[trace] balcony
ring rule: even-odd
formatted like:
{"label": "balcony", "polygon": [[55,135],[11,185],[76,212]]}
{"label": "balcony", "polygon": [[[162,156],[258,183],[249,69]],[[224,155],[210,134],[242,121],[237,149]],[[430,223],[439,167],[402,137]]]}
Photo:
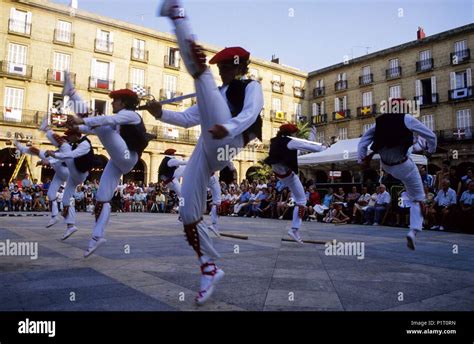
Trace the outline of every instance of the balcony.
{"label": "balcony", "polygon": [[[59,71],[52,69],[48,69],[47,74],[46,84],[51,85],[59,86],[63,86],[64,84],[64,76],[65,72],[63,71]],[[76,81],[76,74],[74,73],[70,73],[70,77],[73,84],[75,85]]]}
{"label": "balcony", "polygon": [[372,73],[360,76],[359,77],[359,85],[361,86],[368,85],[373,83],[373,75]]}
{"label": "balcony", "polygon": [[357,110],[357,118],[365,118],[373,116],[376,114],[376,104],[371,104],[373,105],[358,107]]}
{"label": "balcony", "polygon": [[448,97],[450,101],[458,101],[467,100],[473,98],[473,90],[472,85],[468,87],[458,88],[453,90],[449,90],[448,93]]}
{"label": "balcony", "polygon": [[88,90],[90,91],[102,93],[109,93],[114,90],[115,81],[113,80],[104,79],[93,77],[89,77],[89,85]]}
{"label": "balcony", "polygon": [[271,81],[272,85],[272,92],[276,93],[283,94],[284,90],[284,82],[275,81]]}
{"label": "balcony", "polygon": [[470,49],[466,49],[466,50],[457,51],[453,53],[450,53],[450,60],[452,65],[455,65],[467,62],[471,61],[470,60]]}
{"label": "balcony", "polygon": [[402,67],[394,67],[392,68],[386,69],[386,78],[387,80],[399,78],[402,76]]}
{"label": "balcony", "polygon": [[317,87],[313,89],[313,98],[315,98],[320,97],[325,95],[325,88],[324,86],[322,87]]}
{"label": "balcony", "polygon": [[453,129],[441,130],[435,131],[436,135],[438,139],[438,143],[447,143],[467,141],[473,139],[474,127],[465,127],[467,128],[457,129],[459,128]]}
{"label": "balcony", "polygon": [[11,62],[5,61],[0,61],[0,76],[14,79],[23,80],[27,81],[32,79],[32,71],[33,67],[29,65]]}
{"label": "balcony", "polygon": [[346,90],[348,88],[348,84],[347,80],[340,80],[335,83],[335,91],[339,91]]}
{"label": "balcony", "polygon": [[433,70],[434,66],[433,58],[431,58],[429,59],[421,60],[416,62],[416,72],[419,73],[425,72]]}
{"label": "balcony", "polygon": [[126,88],[133,91],[137,93],[139,97],[143,97],[148,96],[151,94],[151,87],[149,86],[145,86],[139,85],[132,83],[127,83],[126,86]]}
{"label": "balcony", "polygon": [[7,107],[0,107],[0,123],[7,125],[35,127],[36,128],[41,124],[42,120],[46,113],[37,111],[21,109],[15,109]]}
{"label": "balcony", "polygon": [[8,33],[22,36],[26,37],[30,37],[31,35],[31,23],[25,22],[27,21],[22,21],[14,19],[9,19],[8,24]]}
{"label": "balcony", "polygon": [[349,109],[345,110],[344,110],[333,112],[333,121],[343,121],[350,120],[351,118]]}
{"label": "balcony", "polygon": [[[171,90],[164,89],[160,89],[160,95],[159,97],[160,101],[171,99],[178,97],[183,95],[183,92],[179,92]],[[181,102],[179,101],[168,103],[170,104],[177,105]]]}
{"label": "balcony", "polygon": [[164,67],[167,68],[176,70],[180,70],[180,59],[179,59],[174,56],[171,57],[167,55],[165,55],[164,58]]}
{"label": "balcony", "polygon": [[293,114],[293,116],[292,116],[294,120],[294,122],[297,122],[303,124],[308,122],[308,117],[303,115]]}
{"label": "balcony", "polygon": [[134,61],[146,63],[148,63],[148,59],[149,51],[147,50],[140,49],[133,47],[131,49],[131,60]]}
{"label": "balcony", "polygon": [[147,132],[156,136],[156,140],[163,141],[167,141],[196,144],[200,135],[199,131],[192,129],[188,129],[188,130],[180,128],[176,128],[161,126],[155,126],[147,125],[146,128]]}
{"label": "balcony", "polygon": [[415,96],[414,99],[420,107],[425,107],[437,105],[439,102],[439,98],[438,93],[433,93],[430,95]]}
{"label": "balcony", "polygon": [[303,99],[304,97],[304,92],[305,90],[303,88],[299,87],[293,87],[293,91],[294,91],[293,93],[295,98],[299,98]]}
{"label": "balcony", "polygon": [[74,46],[75,38],[75,34],[68,31],[54,29],[53,43],[72,47]]}
{"label": "balcony", "polygon": [[319,114],[321,115],[312,116],[311,120],[311,124],[316,126],[321,125],[327,124],[327,114]]}
{"label": "balcony", "polygon": [[98,53],[102,53],[110,55],[113,55],[114,43],[108,40],[100,39],[96,38],[95,40],[94,51]]}
{"label": "balcony", "polygon": [[283,122],[287,121],[287,113],[282,111],[271,110],[270,113],[271,122],[272,121],[279,122]]}

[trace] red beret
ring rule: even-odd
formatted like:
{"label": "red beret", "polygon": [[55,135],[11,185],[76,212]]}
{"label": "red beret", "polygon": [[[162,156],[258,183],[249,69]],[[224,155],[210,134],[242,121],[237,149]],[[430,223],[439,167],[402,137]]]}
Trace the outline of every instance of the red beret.
{"label": "red beret", "polygon": [[177,152],[176,151],[175,149],[170,149],[172,148],[165,150],[164,153],[166,155],[173,155]]}
{"label": "red beret", "polygon": [[109,94],[109,97],[113,99],[118,98],[129,98],[136,99],[138,102],[138,96],[134,91],[127,89],[122,89],[113,91]]}
{"label": "red beret", "polygon": [[288,123],[280,126],[280,131],[284,133],[291,134],[298,132],[299,130],[297,126],[294,124]]}
{"label": "red beret", "polygon": [[79,131],[71,129],[68,129],[64,132],[64,136],[67,137],[72,135],[76,135],[81,136],[81,133]]}
{"label": "red beret", "polygon": [[215,55],[209,62],[210,64],[214,64],[232,61],[234,61],[234,60],[237,55],[240,59],[247,60],[248,60],[250,56],[250,52],[249,52],[244,49],[240,47],[230,47],[222,50]]}

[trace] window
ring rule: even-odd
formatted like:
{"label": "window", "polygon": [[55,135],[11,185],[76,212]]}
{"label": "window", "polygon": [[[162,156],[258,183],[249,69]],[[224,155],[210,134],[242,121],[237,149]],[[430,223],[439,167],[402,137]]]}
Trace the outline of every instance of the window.
{"label": "window", "polygon": [[397,85],[389,87],[389,98],[401,98],[401,87],[400,85]]}
{"label": "window", "polygon": [[66,108],[67,102],[69,98],[64,96],[60,93],[55,93],[51,92],[50,94],[49,92],[48,105],[48,111],[53,114],[65,112]]}
{"label": "window", "polygon": [[99,29],[97,32],[96,48],[99,50],[107,52],[112,52],[113,50],[113,33]]}
{"label": "window", "polygon": [[27,58],[27,46],[11,43],[10,42],[8,53],[8,72],[15,74],[26,75],[27,70],[26,66]]}
{"label": "window", "polygon": [[325,135],[324,131],[319,131],[319,130],[316,132],[315,141],[321,143],[325,142]]}
{"label": "window", "polygon": [[109,74],[110,64],[107,62],[102,61],[98,61],[96,60],[95,64],[95,68],[93,72],[93,76],[96,78],[105,80],[109,80]]}
{"label": "window", "polygon": [[281,111],[282,108],[281,99],[277,98],[272,98],[272,110],[275,111]]}
{"label": "window", "polygon": [[457,124],[457,128],[460,129],[470,130],[471,126],[472,126],[471,111],[470,109],[464,109],[456,111]]}
{"label": "window", "polygon": [[416,95],[415,99],[420,102],[420,105],[424,105],[434,103],[436,103],[436,78],[437,77],[433,76],[430,78],[420,80],[416,80],[415,89]]}
{"label": "window", "polygon": [[387,78],[393,78],[400,77],[401,75],[401,68],[399,68],[399,59],[397,58],[393,59],[390,59],[389,62],[389,68],[387,72]]}
{"label": "window", "polygon": [[340,140],[344,140],[348,139],[348,137],[347,132],[348,132],[347,128],[338,128],[338,136]]}
{"label": "window", "polygon": [[145,60],[145,40],[135,39],[133,41],[133,57],[136,59],[141,60]]}
{"label": "window", "polygon": [[419,53],[420,61],[424,61],[430,59],[431,57],[431,51],[429,50],[424,50],[426,51],[422,51]]}
{"label": "window", "polygon": [[21,118],[23,103],[24,93],[24,89],[19,88],[5,87],[4,106],[4,120],[15,121],[20,122]]}
{"label": "window", "polygon": [[107,90],[111,90],[113,88],[114,68],[114,64],[104,61],[100,61],[93,58],[91,69],[92,70],[91,81],[90,87],[103,89]]}
{"label": "window", "polygon": [[92,99],[91,104],[92,102],[91,107],[93,111],[93,115],[95,116],[99,116],[104,115],[107,113],[107,101],[103,100],[96,99]]}
{"label": "window", "polygon": [[365,76],[370,75],[371,73],[371,68],[370,66],[366,66],[362,68],[362,75]]}
{"label": "window", "polygon": [[53,79],[57,81],[64,81],[64,71],[68,71],[70,68],[70,55],[68,54],[60,53],[56,52],[54,53],[53,62]]}
{"label": "window", "polygon": [[70,22],[63,21],[58,19],[55,40],[67,43],[71,43],[72,41],[71,29],[72,25]]}
{"label": "window", "polygon": [[312,116],[322,115],[325,114],[324,101],[322,101],[318,103],[313,103],[312,106]]}
{"label": "window", "polygon": [[389,68],[392,69],[399,67],[399,59],[397,58],[393,59],[390,59],[389,62]]}
{"label": "window", "polygon": [[346,80],[347,75],[346,75],[345,71],[344,73],[339,73],[338,76],[337,81],[341,81]]}
{"label": "window", "polygon": [[177,77],[172,75],[169,75],[165,74],[164,77],[164,89],[166,98],[169,99],[174,97],[176,93],[177,89]]}
{"label": "window", "polygon": [[135,85],[141,86],[145,86],[145,70],[136,68],[131,68],[131,79],[130,79],[132,84]]}
{"label": "window", "polygon": [[281,76],[277,75],[273,75],[272,78],[272,90],[276,92],[281,92],[283,91],[282,87],[283,85],[281,81]]}
{"label": "window", "polygon": [[421,116],[421,122],[428,128],[433,131],[434,131],[435,127],[434,124],[434,120],[433,115],[425,115]]}
{"label": "window", "polygon": [[364,124],[363,127],[363,134],[364,134],[371,128],[375,126],[375,123],[371,123],[367,124]]}
{"label": "window", "polygon": [[469,57],[469,52],[467,46],[467,40],[462,40],[454,43],[454,50],[453,63],[456,64],[462,61],[463,61]]}
{"label": "window", "polygon": [[295,118],[296,120],[300,120],[302,116],[302,104],[300,103],[294,103],[293,107]]}
{"label": "window", "polygon": [[431,59],[431,51],[429,50],[424,50],[426,51],[421,51],[419,54],[419,60],[417,64],[417,71],[421,71],[428,70],[432,69],[433,65]]}
{"label": "window", "polygon": [[451,89],[458,89],[472,86],[472,81],[471,68],[465,69],[467,70],[456,72],[452,72],[450,73],[450,77]]}
{"label": "window", "polygon": [[372,106],[372,92],[366,92],[362,94],[362,106],[366,107],[368,106]]}
{"label": "window", "polygon": [[324,86],[324,80],[322,79],[318,80],[316,82],[316,88],[323,88]]}
{"label": "window", "polygon": [[335,98],[335,112],[343,111],[347,110],[347,96],[343,96],[345,97],[339,97]]}
{"label": "window", "polygon": [[168,51],[167,60],[165,61],[168,66],[176,68],[179,68],[180,63],[180,59],[179,50],[176,48],[170,48],[169,46]]}
{"label": "window", "polygon": [[9,27],[9,31],[29,35],[31,32],[31,22],[32,16],[31,12],[28,12],[11,8],[10,13]]}
{"label": "window", "polygon": [[294,87],[297,88],[301,88],[301,86],[302,84],[300,80],[294,80]]}

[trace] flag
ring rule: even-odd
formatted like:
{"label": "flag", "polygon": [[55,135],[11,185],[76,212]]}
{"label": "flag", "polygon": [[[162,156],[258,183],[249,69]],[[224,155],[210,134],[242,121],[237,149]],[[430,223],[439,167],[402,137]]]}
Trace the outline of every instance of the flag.
{"label": "flag", "polygon": [[144,86],[134,84],[132,88],[132,89],[139,97],[143,97],[147,95],[147,91]]}
{"label": "flag", "polygon": [[336,112],[335,116],[335,120],[338,120],[346,118],[345,113],[344,111],[340,111]]}
{"label": "flag", "polygon": [[109,89],[109,81],[107,80],[101,79],[97,79],[97,85],[96,83],[97,88],[105,89]]}
{"label": "flag", "polygon": [[371,113],[371,107],[369,106],[364,106],[363,108],[362,106],[361,113],[362,115],[366,115]]}
{"label": "flag", "polygon": [[55,125],[59,127],[64,126],[67,121],[67,115],[61,114],[51,114],[51,121],[52,125]]}
{"label": "flag", "polygon": [[60,71],[54,71],[54,80],[57,81],[61,81],[62,79],[62,72]]}

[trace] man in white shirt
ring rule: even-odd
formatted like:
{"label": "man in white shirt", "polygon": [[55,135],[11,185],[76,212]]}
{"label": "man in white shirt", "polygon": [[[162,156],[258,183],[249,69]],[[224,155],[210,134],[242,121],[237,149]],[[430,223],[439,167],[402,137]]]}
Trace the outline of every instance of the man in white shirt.
{"label": "man in white shirt", "polygon": [[363,225],[378,225],[381,223],[382,219],[390,204],[391,200],[391,196],[386,190],[385,185],[381,184],[379,187],[379,192],[376,199],[374,206],[368,206],[365,212],[365,217],[366,221]]}
{"label": "man in white shirt", "polygon": [[423,219],[421,207],[425,196],[422,179],[417,167],[409,156],[414,142],[414,133],[423,139],[425,143],[423,149],[428,154],[432,154],[436,151],[437,139],[435,134],[428,128],[410,114],[405,114],[396,110],[404,107],[403,106],[404,99],[389,99],[390,110],[381,115],[376,118],[376,125],[368,130],[362,137],[359,143],[358,150],[359,164],[366,160],[368,147],[372,144],[371,149],[381,157],[381,163],[383,170],[400,180],[404,185],[409,198],[412,203],[410,210],[410,230],[407,234],[407,248],[414,250],[416,234],[422,231]]}
{"label": "man in white shirt", "polygon": [[457,198],[456,191],[450,187],[450,182],[447,178],[441,181],[441,188],[434,199],[434,206],[436,213],[437,223],[440,223],[442,225],[435,225],[430,229],[435,229],[444,230],[449,220],[450,214],[453,208],[457,203]]}

